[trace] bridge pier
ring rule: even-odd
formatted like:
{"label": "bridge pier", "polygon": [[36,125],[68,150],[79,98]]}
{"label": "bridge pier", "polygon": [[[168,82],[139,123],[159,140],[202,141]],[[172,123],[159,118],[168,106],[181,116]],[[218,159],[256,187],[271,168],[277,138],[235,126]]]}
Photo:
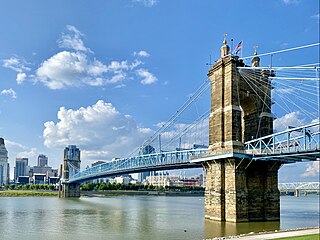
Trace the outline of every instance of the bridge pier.
{"label": "bridge pier", "polygon": [[60,189],[59,187],[59,197],[62,198],[79,198],[80,196],[80,184],[76,183],[70,183],[68,184],[62,184]]}
{"label": "bridge pier", "polygon": [[[203,165],[206,170],[205,217],[218,221],[237,222],[280,220],[280,194],[278,188],[278,170],[281,163],[274,161],[252,161],[249,156],[245,154],[243,143],[254,138],[265,136],[273,133],[273,117],[271,113],[271,83],[268,77],[274,74],[270,71],[250,70],[254,83],[249,79],[243,78],[239,72],[238,67],[245,67],[245,63],[237,57],[229,54],[230,49],[225,38],[221,50],[221,57],[211,68],[208,73],[211,83],[211,110],[209,122],[209,156],[203,159]],[[252,68],[259,67],[260,59],[255,51],[255,56],[252,60]]]}
{"label": "bridge pier", "polygon": [[272,162],[250,162],[250,160],[243,160],[235,158],[229,158],[206,162],[204,164],[206,171],[205,210],[205,218],[221,221],[234,222],[263,221],[280,220],[280,193],[278,189],[278,171],[280,164]]}

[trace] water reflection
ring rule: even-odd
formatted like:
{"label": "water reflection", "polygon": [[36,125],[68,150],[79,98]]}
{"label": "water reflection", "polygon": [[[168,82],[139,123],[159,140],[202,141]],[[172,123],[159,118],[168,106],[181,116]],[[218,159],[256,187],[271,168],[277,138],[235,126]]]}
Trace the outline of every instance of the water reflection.
{"label": "water reflection", "polygon": [[301,227],[312,227],[319,226],[319,196],[310,196],[298,198],[292,197],[281,197],[281,222],[222,223],[210,220],[204,220],[204,199],[196,197],[126,196],[114,196],[101,198],[60,199],[56,198],[0,198],[0,239],[61,239],[76,240],[85,239],[89,240],[96,239],[199,239],[236,235],[245,233],[291,229]]}
{"label": "water reflection", "polygon": [[232,236],[253,232],[262,232],[269,231],[280,230],[280,221],[262,222],[237,223],[224,222],[220,222],[206,219],[205,222],[205,238],[221,237],[226,236]]}

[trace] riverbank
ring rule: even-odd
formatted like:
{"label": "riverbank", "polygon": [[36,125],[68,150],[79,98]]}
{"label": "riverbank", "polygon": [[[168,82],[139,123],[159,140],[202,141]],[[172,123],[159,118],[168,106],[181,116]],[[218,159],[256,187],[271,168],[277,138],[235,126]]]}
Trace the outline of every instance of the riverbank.
{"label": "riverbank", "polygon": [[[147,196],[145,195],[152,196],[196,196],[203,197],[205,192],[195,192],[189,191],[191,192],[168,191],[146,191],[124,190],[102,190],[100,191],[81,191],[81,196],[92,197],[118,196],[124,196],[126,195],[131,196],[142,195]],[[36,190],[2,190],[0,193],[0,197],[58,197],[58,191]]]}
{"label": "riverbank", "polygon": [[35,190],[3,190],[1,191],[0,192],[0,197],[58,197],[58,192],[56,191]]}
{"label": "riverbank", "polygon": [[219,238],[212,238],[216,240],[225,239],[230,239],[251,240],[266,240],[270,239],[287,240],[315,240],[319,240],[320,238],[320,228],[311,228],[307,229],[303,229],[291,230],[275,232],[261,233],[256,234],[256,233],[240,235],[239,236],[235,236]]}
{"label": "riverbank", "polygon": [[170,191],[149,191],[129,190],[107,190],[103,191],[81,191],[81,196],[93,197],[110,196],[116,196],[127,195],[132,196],[136,195],[161,196],[197,196],[202,197],[204,196],[204,192],[197,192],[190,191],[190,192]]}

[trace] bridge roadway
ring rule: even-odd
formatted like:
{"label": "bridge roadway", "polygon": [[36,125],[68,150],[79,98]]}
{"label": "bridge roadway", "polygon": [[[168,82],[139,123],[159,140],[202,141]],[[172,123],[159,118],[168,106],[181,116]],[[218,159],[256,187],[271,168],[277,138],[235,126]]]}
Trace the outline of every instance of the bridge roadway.
{"label": "bridge roadway", "polygon": [[[177,169],[196,168],[202,167],[202,163],[206,161],[210,161],[222,158],[231,157],[242,159],[251,159],[251,161],[261,161],[265,160],[272,161],[279,161],[283,163],[292,163],[300,161],[313,161],[320,160],[320,122],[315,123],[299,127],[291,127],[284,131],[253,140],[249,141],[244,144],[244,149],[232,152],[223,152],[213,155],[208,153],[208,149],[205,148],[191,149],[179,151],[165,152],[143,155],[120,159],[98,165],[82,171],[78,168],[68,172],[75,172],[75,174],[69,177],[69,180],[62,183],[80,183],[89,180],[124,174],[135,173],[146,171],[156,171]],[[69,165],[69,169],[74,167]]]}

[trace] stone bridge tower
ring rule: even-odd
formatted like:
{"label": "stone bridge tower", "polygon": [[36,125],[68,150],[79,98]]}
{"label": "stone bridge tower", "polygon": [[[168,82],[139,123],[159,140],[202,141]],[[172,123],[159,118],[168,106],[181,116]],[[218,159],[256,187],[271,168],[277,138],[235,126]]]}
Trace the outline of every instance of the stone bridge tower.
{"label": "stone bridge tower", "polygon": [[59,190],[59,197],[68,198],[76,198],[80,197],[80,184],[76,183],[66,183],[69,179],[69,177],[75,174],[79,171],[80,171],[80,150],[74,145],[70,145],[64,149],[63,166],[62,183],[63,183]]}
{"label": "stone bridge tower", "polygon": [[234,222],[280,220],[280,198],[278,188],[278,170],[280,166],[279,162],[263,161],[251,161],[243,151],[244,142],[256,138],[268,135],[273,133],[273,118],[271,112],[271,84],[268,77],[274,73],[253,68],[259,66],[260,57],[256,56],[252,59],[252,69],[244,69],[240,71],[252,71],[248,75],[255,76],[254,79],[246,79],[241,76],[238,67],[245,67],[243,61],[237,56],[229,55],[229,47],[225,38],[221,50],[221,58],[211,68],[208,73],[211,83],[211,110],[209,124],[209,157],[202,163],[206,171],[205,217],[216,220]]}

